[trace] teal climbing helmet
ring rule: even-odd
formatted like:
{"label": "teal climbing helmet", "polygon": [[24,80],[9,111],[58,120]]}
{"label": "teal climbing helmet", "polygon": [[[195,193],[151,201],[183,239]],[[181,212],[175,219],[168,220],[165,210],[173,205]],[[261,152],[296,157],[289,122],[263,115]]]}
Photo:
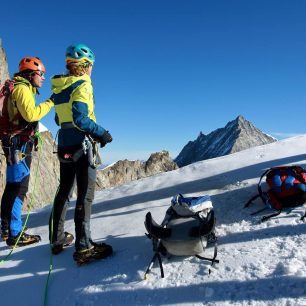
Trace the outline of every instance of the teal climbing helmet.
{"label": "teal climbing helmet", "polygon": [[66,51],[66,61],[81,62],[87,62],[92,63],[95,61],[95,57],[91,49],[87,46],[83,44],[73,44],[68,47]]}

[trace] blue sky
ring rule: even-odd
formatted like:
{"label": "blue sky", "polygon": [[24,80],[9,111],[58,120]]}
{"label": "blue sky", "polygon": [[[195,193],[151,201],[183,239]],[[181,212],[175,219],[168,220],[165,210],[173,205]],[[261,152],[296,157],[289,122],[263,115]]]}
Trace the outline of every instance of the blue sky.
{"label": "blue sky", "polygon": [[[93,77],[97,121],[113,135],[114,141],[101,152],[105,164],[121,159],[147,159],[151,153],[166,149],[174,159],[187,142],[196,138],[200,132],[207,133],[221,127],[241,114],[263,131],[279,138],[304,133],[306,129],[304,111],[306,96],[306,0],[216,0],[212,1],[178,0],[125,0],[73,2],[69,1],[18,1],[2,3],[0,36],[7,55],[10,74],[16,72],[21,58],[25,56],[39,56],[47,68],[46,80],[37,101],[42,101],[50,96],[50,77],[65,72],[64,56],[66,47],[72,43],[80,42],[88,45],[96,55]],[[42,121],[55,136],[57,128],[53,121],[54,115],[53,109]]]}

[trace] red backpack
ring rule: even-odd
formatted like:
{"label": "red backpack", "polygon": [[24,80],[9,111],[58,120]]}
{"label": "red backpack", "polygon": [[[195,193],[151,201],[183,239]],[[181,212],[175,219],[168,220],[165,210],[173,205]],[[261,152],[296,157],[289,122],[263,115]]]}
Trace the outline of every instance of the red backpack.
{"label": "red backpack", "polygon": [[23,82],[17,82],[14,80],[9,80],[6,80],[4,84],[0,84],[0,140],[3,140],[5,137],[18,134],[21,134],[25,129],[19,121],[19,124],[15,124],[13,123],[16,119],[21,118],[21,117],[20,113],[17,113],[14,117],[14,118],[10,120],[8,110],[8,103],[10,103],[10,96],[15,86],[22,83]]}
{"label": "red backpack", "polygon": [[[254,200],[260,197],[266,206],[267,207],[251,214],[254,215],[268,208],[275,210],[275,212],[262,218],[262,222],[281,213],[283,209],[292,208],[306,204],[306,170],[299,166],[280,166],[278,167],[273,167],[264,172],[260,178],[258,185],[258,194],[254,196],[246,203],[244,207],[248,207]],[[262,189],[262,180],[265,176],[268,189],[264,191]],[[300,219],[302,220],[305,218],[306,214]]]}
{"label": "red backpack", "polygon": [[15,81],[11,80],[7,80],[4,84],[0,84],[0,138],[1,138],[5,135],[7,135],[12,128],[10,123],[8,111],[7,107],[9,99],[10,96],[13,90]]}

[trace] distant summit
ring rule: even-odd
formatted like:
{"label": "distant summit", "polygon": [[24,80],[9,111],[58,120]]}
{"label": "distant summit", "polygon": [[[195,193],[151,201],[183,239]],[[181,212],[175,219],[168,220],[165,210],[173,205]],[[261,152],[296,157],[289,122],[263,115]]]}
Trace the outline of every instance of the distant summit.
{"label": "distant summit", "polygon": [[212,158],[223,156],[257,146],[275,142],[276,139],[262,132],[258,129],[250,122],[240,115],[235,120],[228,122],[224,128],[220,128],[206,135],[201,132],[197,139],[194,141],[189,141],[175,159],[175,161],[179,167],[182,167],[195,162]]}

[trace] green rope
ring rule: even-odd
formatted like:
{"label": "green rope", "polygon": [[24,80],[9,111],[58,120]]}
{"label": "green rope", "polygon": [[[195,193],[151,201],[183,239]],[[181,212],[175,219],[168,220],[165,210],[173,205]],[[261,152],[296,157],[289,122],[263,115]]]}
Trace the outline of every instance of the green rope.
{"label": "green rope", "polygon": [[50,244],[49,242],[50,249],[49,266],[49,270],[45,286],[44,293],[44,304],[42,305],[46,306],[48,301],[48,287],[50,278],[53,268],[53,255],[52,250],[53,232],[53,223],[54,205],[54,201],[57,194],[59,190],[59,186],[58,188],[54,198],[53,203],[51,215],[50,228]]}
{"label": "green rope", "polygon": [[34,136],[38,141],[37,147],[38,153],[38,159],[37,166],[35,170],[33,191],[31,197],[28,207],[27,215],[23,226],[21,232],[18,237],[17,240],[14,245],[10,252],[4,257],[0,260],[0,264],[6,262],[16,248],[18,244],[20,239],[23,234],[27,224],[32,207],[36,190],[37,183],[38,179],[38,173],[41,156],[43,139],[40,134],[37,130]]}

